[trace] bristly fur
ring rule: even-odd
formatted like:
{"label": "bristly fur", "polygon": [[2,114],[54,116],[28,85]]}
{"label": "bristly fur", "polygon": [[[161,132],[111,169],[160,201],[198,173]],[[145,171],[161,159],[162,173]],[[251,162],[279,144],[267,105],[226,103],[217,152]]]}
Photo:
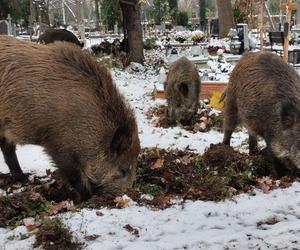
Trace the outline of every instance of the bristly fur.
{"label": "bristly fur", "polygon": [[39,36],[38,41],[39,43],[46,44],[53,43],[57,41],[61,41],[68,42],[75,44],[81,47],[85,46],[84,45],[84,43],[79,41],[77,37],[71,32],[65,29],[47,29],[43,34]]}
{"label": "bristly fur", "polygon": [[[98,63],[93,57],[76,46],[70,43],[57,42],[48,46],[25,42],[6,36],[0,36],[0,136],[4,137],[12,144],[35,144],[43,146],[54,162],[74,186],[80,184],[80,179],[87,184],[87,180],[94,183],[77,188],[91,193],[89,186],[98,186],[110,176],[116,187],[130,185],[132,179],[128,179],[127,184],[122,179],[122,184],[117,182],[118,168],[126,166],[125,169],[135,164],[139,149],[138,132],[134,112],[117,89],[109,71]],[[134,177],[134,172],[129,174]]]}
{"label": "bristly fur", "polygon": [[181,57],[181,58],[174,62],[170,66],[169,71],[165,85],[165,89],[168,106],[168,115],[171,120],[185,121],[192,119],[198,109],[198,101],[200,90],[200,79],[198,71],[196,65],[189,60],[185,57]]}
{"label": "bristly fur", "polygon": [[232,132],[238,123],[242,123],[248,130],[250,135],[249,140],[249,145],[250,153],[254,152],[257,144],[256,137],[260,136],[265,139],[267,146],[279,159],[283,155],[278,151],[287,152],[284,157],[293,162],[297,168],[300,168],[300,142],[299,138],[300,130],[300,122],[299,118],[300,104],[300,78],[295,69],[282,60],[283,59],[274,54],[265,52],[246,53],[236,66],[231,74],[229,84],[223,95],[226,96],[225,106],[224,135],[224,143],[229,145]]}

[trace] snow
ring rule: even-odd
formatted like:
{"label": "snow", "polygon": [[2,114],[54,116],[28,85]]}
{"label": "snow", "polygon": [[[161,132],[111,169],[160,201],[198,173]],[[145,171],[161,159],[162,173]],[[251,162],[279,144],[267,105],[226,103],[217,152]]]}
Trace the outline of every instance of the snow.
{"label": "snow", "polygon": [[[58,215],[71,230],[78,240],[85,243],[85,249],[208,249],[300,249],[300,183],[296,182],[291,187],[284,189],[277,189],[266,194],[256,190],[254,195],[246,194],[240,195],[231,200],[227,200],[220,202],[187,201],[182,205],[176,205],[164,210],[156,210],[146,207],[141,207],[134,204],[122,209],[101,209],[102,216],[93,209],[83,209],[79,212]],[[214,131],[194,134],[176,127],[168,129],[154,127],[144,114],[150,107],[165,103],[165,100],[154,100],[151,94],[155,84],[158,84],[159,73],[146,67],[144,71],[134,72],[116,70],[112,72],[117,85],[136,111],[140,138],[142,147],[176,148],[183,149],[188,147],[202,154],[210,144],[221,142],[223,136],[220,132]],[[26,146],[18,147],[17,153],[24,172],[31,172],[38,175],[44,175],[47,168],[53,167],[49,158],[45,155],[40,147],[28,145]],[[21,226],[14,229],[6,229],[0,228],[0,250],[24,249],[33,249],[34,236],[21,240],[20,235],[28,233],[25,227]],[[247,147],[247,135],[244,130],[233,134],[232,144],[235,148],[245,151]],[[128,224],[139,231],[139,237],[132,234],[123,227]],[[4,162],[2,155],[0,153],[0,172],[9,172]],[[279,222],[272,225],[263,224],[258,226],[262,222],[274,218]],[[97,239],[90,241],[86,241],[84,236],[99,235]]]}

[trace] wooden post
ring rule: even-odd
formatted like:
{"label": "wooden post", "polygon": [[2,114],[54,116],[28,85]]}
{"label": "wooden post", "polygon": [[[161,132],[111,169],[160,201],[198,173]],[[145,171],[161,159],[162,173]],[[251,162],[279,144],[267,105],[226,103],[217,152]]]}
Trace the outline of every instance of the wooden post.
{"label": "wooden post", "polygon": [[292,10],[296,10],[298,9],[298,5],[297,3],[293,3],[292,0],[287,0],[287,2],[285,3],[280,4],[280,6],[279,6],[281,10],[286,10],[287,14],[287,19],[286,21],[288,25],[287,26],[287,34],[284,40],[284,52],[283,57],[286,62],[288,61],[288,49],[289,45],[290,31],[290,27],[292,12]]}
{"label": "wooden post", "polygon": [[[297,28],[300,28],[300,13],[297,9],[296,16],[296,24]],[[299,4],[298,5],[300,4],[300,0],[295,1]]]}
{"label": "wooden post", "polygon": [[289,5],[291,2],[291,0],[287,0],[287,8],[286,6],[287,14],[287,20],[288,26],[287,35],[284,39],[284,53],[283,57],[286,62],[288,61],[288,50],[289,44],[290,30],[290,26],[292,11],[289,7]]}
{"label": "wooden post", "polygon": [[260,0],[260,13],[258,21],[258,25],[260,30],[260,49],[262,52],[263,48],[264,39],[263,35],[264,37],[264,32],[263,28],[264,24],[264,0]]}

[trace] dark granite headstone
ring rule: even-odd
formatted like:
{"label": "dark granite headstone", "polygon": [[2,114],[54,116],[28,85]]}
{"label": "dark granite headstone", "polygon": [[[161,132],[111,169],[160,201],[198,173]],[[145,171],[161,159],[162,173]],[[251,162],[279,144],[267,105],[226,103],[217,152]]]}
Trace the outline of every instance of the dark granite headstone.
{"label": "dark granite headstone", "polygon": [[0,35],[7,35],[9,34],[9,30],[8,27],[9,26],[8,22],[4,20],[0,20]]}

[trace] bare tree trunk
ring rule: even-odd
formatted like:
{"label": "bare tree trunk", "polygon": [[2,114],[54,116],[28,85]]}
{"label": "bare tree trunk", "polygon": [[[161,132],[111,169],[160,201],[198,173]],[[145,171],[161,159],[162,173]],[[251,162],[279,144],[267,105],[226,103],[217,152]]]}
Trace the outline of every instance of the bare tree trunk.
{"label": "bare tree trunk", "polygon": [[231,0],[216,0],[218,12],[219,20],[219,37],[222,38],[226,36],[227,36],[228,33],[230,28],[231,28],[234,26],[233,19],[233,13],[232,9]]}
{"label": "bare tree trunk", "polygon": [[[300,28],[300,10],[299,8],[296,12],[296,24],[297,28]],[[295,1],[300,5],[300,0]]]}
{"label": "bare tree trunk", "polygon": [[120,0],[120,5],[122,10],[123,18],[124,37],[128,36],[128,50],[129,62],[136,62],[141,63],[144,61],[143,46],[143,37],[141,21],[140,9],[139,0]]}
{"label": "bare tree trunk", "polygon": [[82,0],[75,0],[76,8],[77,27],[78,30],[80,34],[80,38],[83,42],[85,39],[85,32],[84,19],[83,2]]}
{"label": "bare tree trunk", "polygon": [[95,5],[96,21],[96,30],[99,31],[100,31],[100,20],[99,5],[99,0],[95,0]]}

